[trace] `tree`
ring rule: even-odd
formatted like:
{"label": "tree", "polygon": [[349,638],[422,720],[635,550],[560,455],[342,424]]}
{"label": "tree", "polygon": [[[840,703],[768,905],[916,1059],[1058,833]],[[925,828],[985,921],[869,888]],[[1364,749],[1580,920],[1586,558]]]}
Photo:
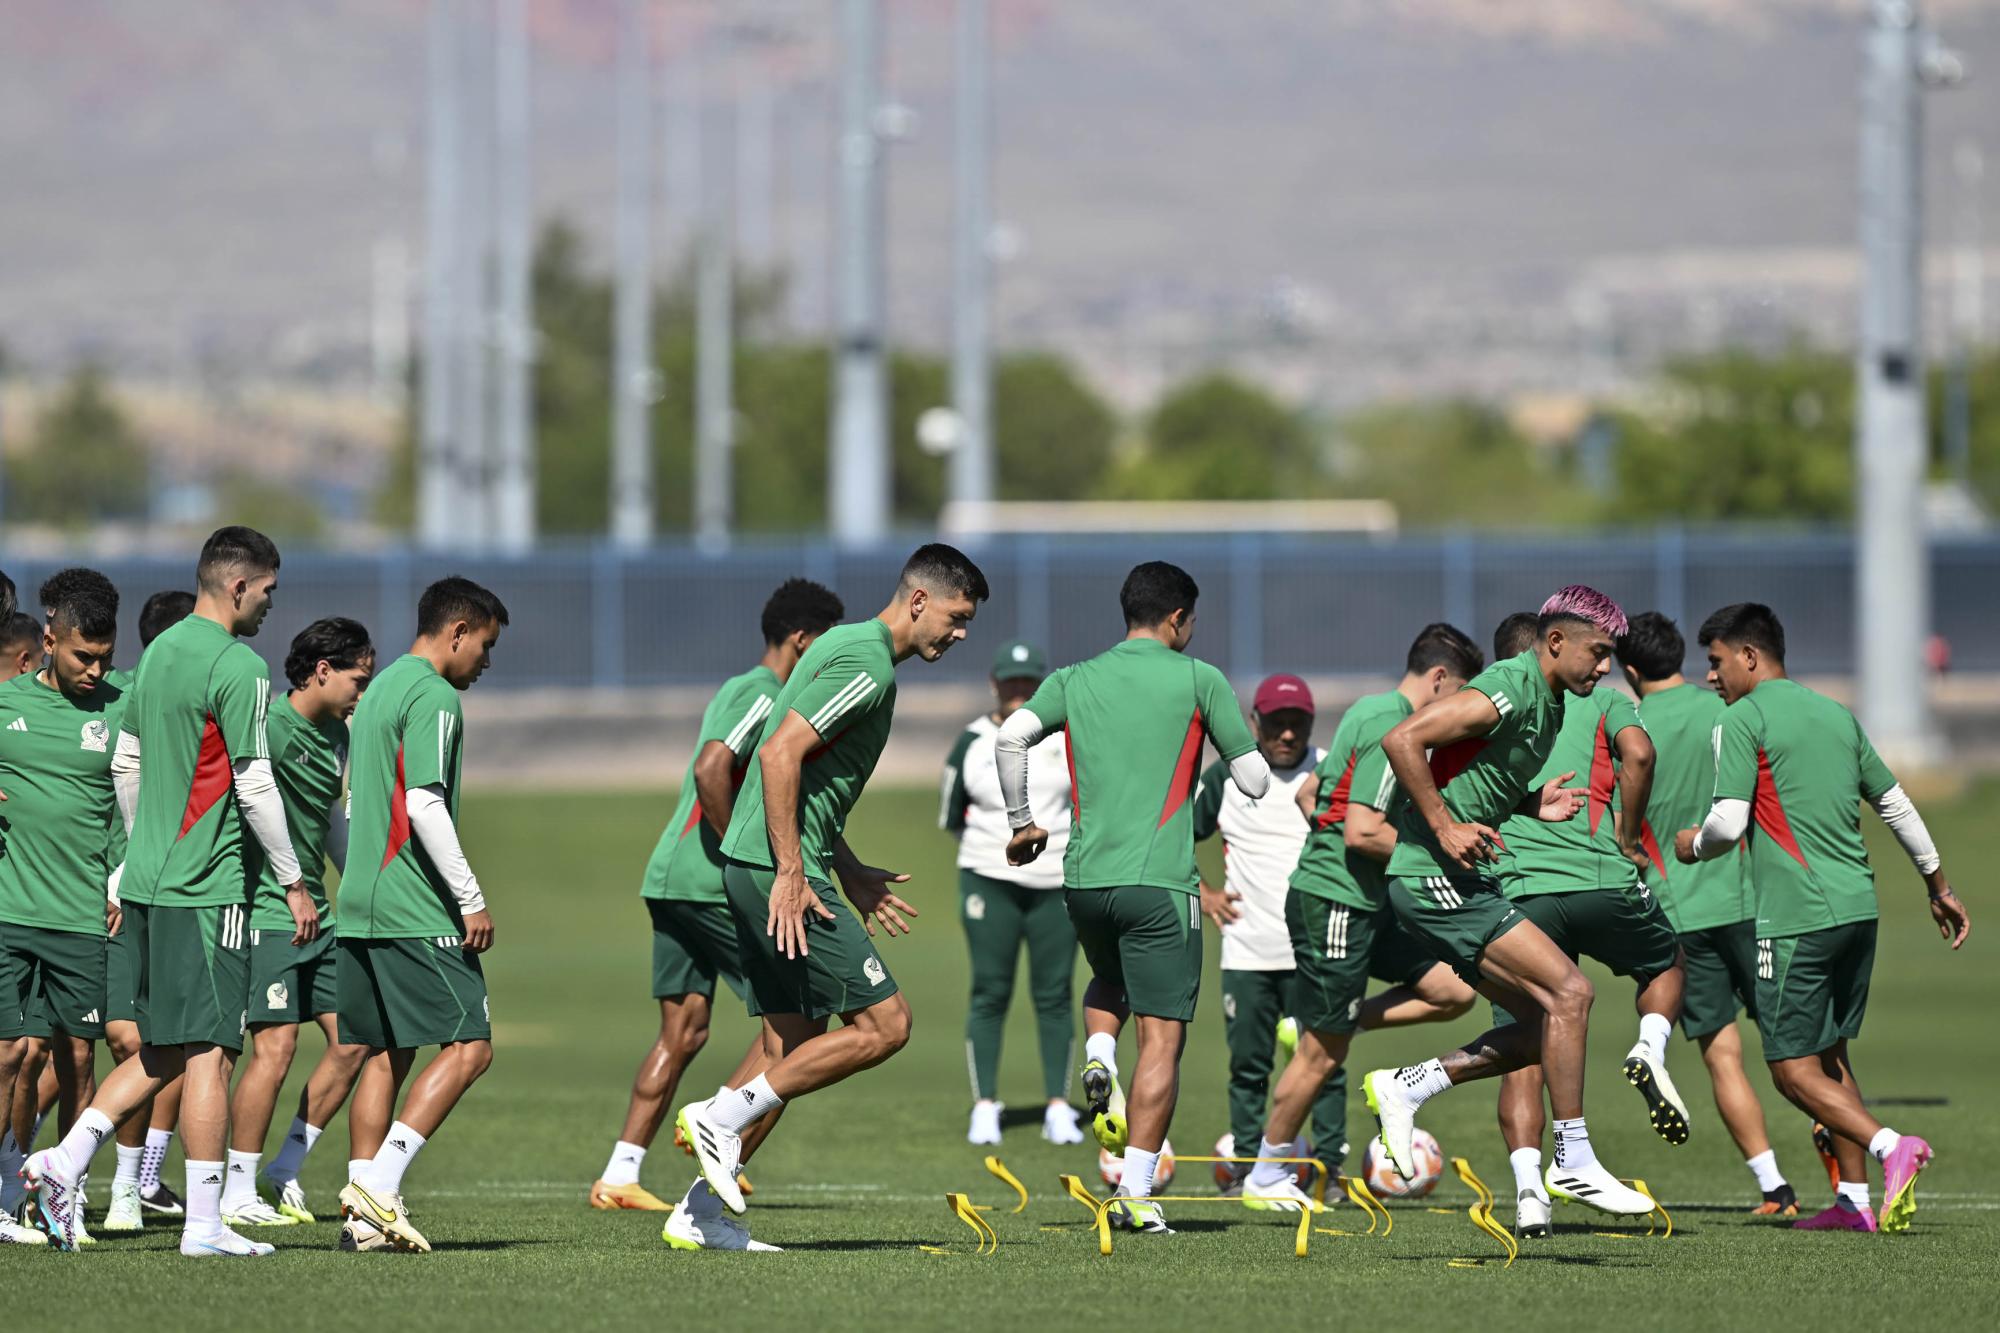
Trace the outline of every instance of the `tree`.
{"label": "tree", "polygon": [[1126,461],[1109,477],[1107,488],[1115,499],[1261,500],[1311,494],[1317,486],[1312,434],[1304,418],[1260,388],[1223,373],[1212,373],[1174,387],[1161,400],[1146,423],[1144,451]]}
{"label": "tree", "polygon": [[22,521],[50,523],[75,528],[110,520],[144,518],[149,504],[149,461],[145,450],[112,394],[101,368],[87,364],[75,371],[38,421],[27,450],[11,464],[6,495],[8,517]]}
{"label": "tree", "polygon": [[1599,506],[1574,483],[1560,456],[1538,448],[1516,430],[1498,408],[1464,399],[1383,405],[1357,413],[1342,423],[1334,454],[1339,493],[1391,501],[1405,523],[1414,526],[1516,526],[1589,522],[1598,515]]}
{"label": "tree", "polygon": [[1089,497],[1103,486],[1111,461],[1118,421],[1110,408],[1058,355],[1036,352],[1001,357],[994,371],[994,442],[997,458],[999,498],[1007,500],[1071,500]]}

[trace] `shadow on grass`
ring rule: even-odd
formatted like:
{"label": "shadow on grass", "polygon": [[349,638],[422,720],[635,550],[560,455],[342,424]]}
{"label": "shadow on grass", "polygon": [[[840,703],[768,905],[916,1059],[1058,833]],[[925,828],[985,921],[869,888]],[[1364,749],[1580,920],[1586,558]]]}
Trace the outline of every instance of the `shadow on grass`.
{"label": "shadow on grass", "polygon": [[513,1249],[546,1246],[559,1243],[551,1239],[495,1239],[491,1240],[456,1241],[436,1241],[432,1243],[434,1252],[446,1253],[453,1252],[477,1253],[482,1252],[499,1252]]}

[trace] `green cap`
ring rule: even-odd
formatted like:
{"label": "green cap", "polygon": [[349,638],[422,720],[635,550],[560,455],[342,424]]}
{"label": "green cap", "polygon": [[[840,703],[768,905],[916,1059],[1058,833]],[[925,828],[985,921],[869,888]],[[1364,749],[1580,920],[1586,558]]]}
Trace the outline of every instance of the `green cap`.
{"label": "green cap", "polygon": [[1043,679],[1048,674],[1045,656],[1040,649],[1024,641],[1016,640],[1002,645],[996,653],[991,672],[993,679],[1001,681],[1013,679]]}

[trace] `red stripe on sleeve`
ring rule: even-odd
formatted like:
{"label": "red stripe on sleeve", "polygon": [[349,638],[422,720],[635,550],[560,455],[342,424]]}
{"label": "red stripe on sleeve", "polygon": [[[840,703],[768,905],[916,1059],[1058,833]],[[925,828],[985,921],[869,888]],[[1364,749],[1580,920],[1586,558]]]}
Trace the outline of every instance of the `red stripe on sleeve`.
{"label": "red stripe on sleeve", "polygon": [[1756,825],[1804,868],[1807,863],[1792,831],[1780,797],[1776,790],[1774,778],[1767,754],[1761,747],[1758,753],[1758,769],[1753,798],[1753,815]]}
{"label": "red stripe on sleeve", "polygon": [[1327,806],[1316,822],[1316,827],[1322,829],[1344,822],[1349,810],[1352,779],[1358,756],[1358,751],[1352,751],[1338,783],[1329,795]]}
{"label": "red stripe on sleeve", "polygon": [[1197,780],[1197,766],[1205,736],[1205,730],[1198,710],[1191,718],[1168,790],[1158,825],[1163,827],[1186,803],[1192,794]]}
{"label": "red stripe on sleeve", "polygon": [[406,786],[403,748],[399,745],[397,753],[395,779],[390,801],[387,847],[381,865],[385,868],[409,842],[410,834],[406,797]]}
{"label": "red stripe on sleeve", "polygon": [[1609,737],[1606,730],[1606,719],[1600,716],[1593,741],[1592,761],[1588,789],[1589,827],[1592,837],[1596,836],[1604,812],[1608,809],[1615,787],[1615,773]]}
{"label": "red stripe on sleeve", "polygon": [[231,788],[231,767],[223,738],[212,715],[206,717],[193,777],[177,839],[183,838],[201,819],[221,801]]}

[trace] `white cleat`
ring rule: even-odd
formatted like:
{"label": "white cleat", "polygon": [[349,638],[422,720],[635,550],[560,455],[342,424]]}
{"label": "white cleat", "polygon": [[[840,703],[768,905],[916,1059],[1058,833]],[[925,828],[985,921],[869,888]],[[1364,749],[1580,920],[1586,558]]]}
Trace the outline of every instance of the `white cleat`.
{"label": "white cleat", "polygon": [[1109,1202],[1106,1209],[1107,1220],[1113,1228],[1141,1234],[1164,1235],[1176,1234],[1167,1223],[1163,1208],[1151,1199],[1135,1199],[1124,1194],[1121,1188]]}
{"label": "white cleat", "polygon": [[257,1242],[236,1234],[225,1227],[216,1235],[203,1239],[197,1239],[184,1232],[180,1245],[180,1254],[189,1257],[261,1257],[273,1254],[276,1248],[267,1243]]}
{"label": "white cleat", "polygon": [[1065,1101],[1048,1104],[1041,1133],[1046,1141],[1059,1145],[1075,1145],[1085,1141],[1077,1109]]}
{"label": "white cleat", "polygon": [[730,1211],[740,1215],[747,1210],[737,1178],[741,1159],[741,1140],[737,1134],[722,1129],[709,1119],[710,1103],[705,1101],[687,1104],[677,1114],[676,1123],[693,1149],[694,1155],[704,1177],[717,1196]]}
{"label": "white cleat", "polygon": [[143,1212],[137,1182],[113,1182],[109,1209],[99,1226],[102,1231],[116,1233],[140,1232],[144,1228]]}
{"label": "white cleat", "polygon": [[387,1235],[367,1220],[358,1216],[348,1218],[343,1222],[339,1242],[339,1250],[350,1253],[392,1250],[397,1248]]}
{"label": "white cleat", "polygon": [[1640,1092],[1647,1104],[1650,1121],[1656,1133],[1672,1146],[1683,1146],[1690,1138],[1690,1122],[1687,1109],[1672,1082],[1663,1061],[1655,1060],[1641,1043],[1629,1052],[1623,1064],[1624,1077]]}
{"label": "white cleat", "polygon": [[280,1212],[270,1204],[258,1197],[222,1210],[222,1221],[226,1227],[270,1227],[299,1225],[298,1219]]}
{"label": "white cleat", "polygon": [[778,1252],[782,1248],[754,1240],[745,1226],[728,1215],[704,1178],[695,1182],[674,1209],[663,1228],[662,1240],[675,1250],[727,1250],[753,1252]]}
{"label": "white cleat", "polygon": [[28,1205],[32,1206],[51,1244],[60,1250],[71,1251],[77,1247],[80,1220],[76,1205],[76,1181],[67,1171],[60,1153],[55,1148],[35,1153],[28,1158],[22,1173]]}
{"label": "white cleat", "polygon": [[1364,1085],[1366,1103],[1378,1122],[1382,1142],[1398,1173],[1406,1180],[1416,1179],[1418,1173],[1412,1143],[1417,1104],[1392,1069],[1378,1069],[1365,1076]]}
{"label": "white cleat", "polygon": [[311,1223],[317,1220],[307,1204],[305,1193],[297,1178],[282,1182],[276,1182],[265,1176],[259,1183],[260,1197],[272,1205],[278,1213],[301,1223]]}
{"label": "white cleat", "polygon": [[1004,1105],[994,1101],[983,1101],[975,1104],[971,1112],[967,1140],[971,1145],[999,1145],[1002,1141],[1001,1116]]}
{"label": "white cleat", "polygon": [[1550,1199],[1531,1189],[1523,1189],[1518,1194],[1515,1230],[1516,1237],[1522,1239],[1546,1239],[1551,1233],[1552,1204]]}
{"label": "white cleat", "polygon": [[1291,1213],[1320,1211],[1320,1206],[1314,1198],[1299,1187],[1295,1179],[1288,1176],[1275,1183],[1267,1185],[1246,1181],[1242,1187],[1241,1198],[1245,1206],[1253,1210]]}
{"label": "white cleat", "polygon": [[432,1249],[426,1238],[414,1228],[400,1195],[372,1190],[351,1180],[340,1195],[343,1219],[359,1219],[382,1233],[391,1247],[400,1250],[428,1253]]}
{"label": "white cleat", "polygon": [[1585,1167],[1569,1168],[1552,1165],[1545,1172],[1544,1181],[1552,1197],[1588,1206],[1602,1212],[1618,1216],[1644,1216],[1655,1210],[1653,1200],[1625,1185],[1600,1164],[1594,1162]]}
{"label": "white cleat", "polygon": [[46,1247],[49,1243],[49,1237],[39,1230],[22,1224],[9,1217],[0,1217],[0,1245],[15,1245],[29,1247]]}

